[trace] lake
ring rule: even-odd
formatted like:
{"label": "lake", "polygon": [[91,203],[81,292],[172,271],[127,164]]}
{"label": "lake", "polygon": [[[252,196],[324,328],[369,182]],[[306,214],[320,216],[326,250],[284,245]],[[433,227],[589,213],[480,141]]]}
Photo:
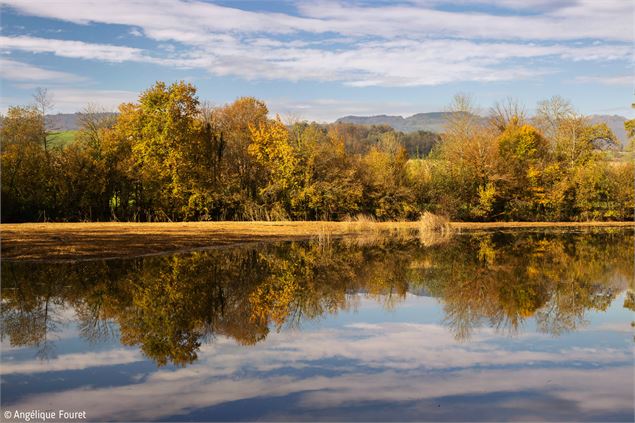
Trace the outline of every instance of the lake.
{"label": "lake", "polygon": [[2,310],[1,405],[3,411],[85,411],[88,420],[163,421],[227,421],[231,420],[444,421],[539,420],[562,421],[633,421],[633,382],[634,238],[632,229],[482,231],[419,239],[367,238],[279,243],[119,260],[54,263],[2,262]]}

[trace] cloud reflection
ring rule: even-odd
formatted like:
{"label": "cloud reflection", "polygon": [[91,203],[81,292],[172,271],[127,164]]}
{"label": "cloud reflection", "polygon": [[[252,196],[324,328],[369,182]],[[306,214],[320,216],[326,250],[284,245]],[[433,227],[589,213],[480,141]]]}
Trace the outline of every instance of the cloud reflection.
{"label": "cloud reflection", "polygon": [[[468,413],[481,406],[474,399],[488,397],[494,408],[524,419],[542,419],[555,409],[564,418],[572,418],[581,411],[584,416],[597,416],[610,411],[628,415],[632,402],[631,354],[629,350],[615,347],[580,348],[568,347],[537,352],[531,344],[545,335],[529,334],[514,343],[490,330],[482,330],[468,343],[457,342],[451,333],[440,324],[386,323],[355,323],[339,327],[297,331],[292,330],[271,334],[266,341],[253,347],[241,347],[225,336],[201,348],[198,362],[186,368],[167,368],[156,370],[138,383],[127,386],[84,388],[32,396],[14,405],[19,409],[39,408],[44,403],[66,408],[88,410],[90,419],[150,420],[189,415],[197,410],[213,420],[215,410],[239,401],[259,414],[258,418],[278,420],[318,417],[330,414],[341,418],[354,409],[368,419],[385,418],[394,413],[408,419],[418,416],[433,416],[472,421],[476,417]],[[294,399],[281,410],[253,409],[260,400],[282,398]],[[106,355],[87,355],[83,358],[96,366],[105,364]],[[111,365],[127,355],[123,349],[120,355],[110,352]],[[410,298],[405,303],[429,303],[429,299]],[[435,410],[437,403],[454,409]],[[490,411],[480,417],[499,418]],[[27,364],[21,369],[33,371]]]}

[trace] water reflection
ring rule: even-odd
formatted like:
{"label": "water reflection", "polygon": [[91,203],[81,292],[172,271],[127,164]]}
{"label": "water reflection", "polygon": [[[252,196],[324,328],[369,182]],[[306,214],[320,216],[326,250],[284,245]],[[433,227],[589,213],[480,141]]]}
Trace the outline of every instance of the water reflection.
{"label": "water reflection", "polygon": [[325,245],[316,242],[269,245],[261,248],[239,248],[133,260],[40,265],[20,263],[2,263],[2,336],[14,347],[31,347],[42,357],[55,357],[55,347],[51,334],[58,333],[65,314],[74,316],[81,338],[92,343],[107,342],[114,338],[124,345],[135,347],[160,366],[169,364],[185,366],[197,360],[201,347],[217,337],[231,338],[243,345],[253,345],[265,340],[271,331],[297,327],[320,317],[356,308],[361,298],[372,299],[388,310],[395,309],[411,294],[436,298],[442,304],[445,324],[457,340],[468,341],[478,327],[491,327],[504,334],[517,334],[528,319],[535,321],[539,332],[557,335],[584,327],[587,312],[605,310],[618,295],[628,289],[623,306],[633,309],[632,277],[633,273],[633,233],[622,229],[583,232],[523,232],[459,235],[443,243],[424,247],[417,241],[385,241],[367,245],[350,242],[338,242]]}

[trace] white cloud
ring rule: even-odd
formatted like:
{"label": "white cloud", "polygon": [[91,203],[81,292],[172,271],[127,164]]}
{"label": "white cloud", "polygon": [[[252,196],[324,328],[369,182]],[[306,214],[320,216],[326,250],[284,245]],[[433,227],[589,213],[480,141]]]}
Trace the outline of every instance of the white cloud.
{"label": "white cloud", "polygon": [[[126,0],[67,2],[52,2],[32,0],[3,0],[4,3],[24,13],[84,24],[91,22],[139,26],[144,29],[145,34],[153,38],[190,42],[197,36],[203,42],[209,33],[295,33],[299,32],[324,33],[331,32],[356,36],[402,37],[416,35],[424,35],[536,40],[564,40],[590,38],[630,42],[632,6],[627,0],[582,0],[563,2],[560,7],[550,8],[544,13],[527,15],[477,13],[466,11],[447,12],[433,7],[450,1],[425,2],[421,5],[409,3],[378,6],[364,6],[328,1],[301,2],[296,6],[300,16],[278,13],[248,11],[199,1],[167,0],[148,2],[140,0]],[[513,11],[518,8],[542,10],[548,2],[542,0],[531,3],[518,0],[504,0],[493,3]]]}
{"label": "white cloud", "polygon": [[60,57],[97,60],[112,62],[137,61],[142,60],[141,50],[129,47],[90,43],[79,41],[52,39],[23,36],[12,37],[4,36],[0,36],[0,48],[4,50],[18,50],[36,53],[52,53]]}
{"label": "white cloud", "polygon": [[136,101],[139,95],[139,92],[120,90],[79,89],[55,88],[48,89],[55,102],[54,107],[56,112],[63,113],[72,113],[82,109],[89,103],[96,105],[108,111],[116,111],[120,103]]}
{"label": "white cloud", "polygon": [[555,71],[541,65],[529,67],[513,63],[514,61],[547,58],[563,58],[576,61],[591,60],[616,60],[628,57],[631,47],[618,45],[573,47],[561,45],[543,45],[496,42],[479,43],[465,40],[383,41],[365,41],[345,49],[330,50],[313,47],[294,47],[263,42],[262,38],[241,40],[229,35],[218,36],[211,46],[174,53],[165,58],[153,57],[139,49],[119,46],[29,37],[4,37],[0,39],[5,48],[52,53],[60,56],[116,62],[130,61],[147,62],[182,68],[199,68],[220,76],[230,75],[252,80],[269,79],[339,81],[352,86],[411,86],[434,85],[462,81],[499,81],[535,78]]}
{"label": "white cloud", "polygon": [[[53,103],[53,111],[56,113],[74,113],[84,109],[89,103],[107,111],[116,111],[120,104],[126,102],[132,102],[137,100],[139,93],[137,92],[122,90],[106,90],[83,88],[71,88],[57,87],[53,86],[48,88],[48,92],[52,99]],[[5,112],[9,106],[20,104],[25,104],[23,99],[7,96],[3,96],[0,100],[0,111]],[[35,86],[23,86],[23,88],[33,89]]]}
{"label": "white cloud", "polygon": [[[301,3],[298,8],[303,16],[322,20],[330,24],[330,30],[354,35],[377,35],[400,37],[416,35],[465,37],[491,39],[556,40],[575,40],[588,38],[629,42],[632,32],[632,5],[620,0],[579,0],[570,3],[565,7],[541,14],[523,15],[505,14],[489,14],[465,11],[459,12],[452,12],[426,7],[415,7],[407,5],[399,5],[367,7],[334,2],[317,2]],[[516,1],[501,2],[513,11]],[[448,1],[435,3],[453,3]]]}
{"label": "white cloud", "polygon": [[635,77],[632,75],[615,75],[611,76],[580,76],[575,79],[576,82],[585,83],[596,83],[606,85],[610,85],[633,86],[635,83]]}
{"label": "white cloud", "polygon": [[[127,62],[150,63],[172,68],[201,70],[215,76],[230,76],[252,81],[268,80],[337,82],[352,87],[416,87],[457,83],[529,80],[538,82],[546,76],[561,73],[578,62],[623,64],[627,67],[632,55],[632,5],[622,0],[566,0],[555,2],[548,0],[415,0],[378,4],[359,2],[313,1],[291,4],[288,14],[242,10],[242,3],[230,3],[226,6],[194,0],[161,0],[150,2],[141,0],[83,1],[69,2],[25,0],[0,0],[5,5],[19,13],[61,20],[89,26],[94,23],[124,25],[117,44],[144,37],[156,43],[146,49],[128,46],[26,36],[0,36],[0,50],[7,53],[17,51],[54,55],[65,58],[116,63]],[[383,113],[406,114],[422,111],[405,104],[383,105],[348,102],[326,105],[323,99],[307,102],[273,99],[272,111],[302,116],[305,111],[314,119],[330,120],[345,114],[366,114]],[[107,108],[115,109],[117,99],[133,100],[136,94],[118,91],[77,90],[75,86],[65,92],[72,97],[56,96],[62,111],[75,111],[99,93]],[[28,84],[37,80],[61,83],[75,82],[70,74],[23,64],[24,73],[15,63],[2,78]],[[628,85],[627,76],[573,76],[568,81],[593,84]],[[462,10],[443,8],[447,3],[455,6],[458,2]],[[486,13],[491,5],[495,12]],[[83,92],[87,97],[77,98]]]}
{"label": "white cloud", "polygon": [[83,79],[82,77],[73,74],[46,69],[21,62],[9,59],[5,57],[0,57],[0,68],[2,72],[2,78],[11,81],[35,81],[58,82],[70,82],[79,81]]}
{"label": "white cloud", "polygon": [[140,30],[136,28],[133,28],[129,30],[129,34],[132,36],[138,37],[142,37],[143,35],[143,34]]}
{"label": "white cloud", "polygon": [[[563,61],[585,61],[630,60],[631,16],[631,6],[621,1],[570,0],[554,6],[543,0],[529,3],[518,0],[480,0],[508,10],[509,14],[489,14],[466,11],[447,11],[437,8],[444,0],[375,6],[323,1],[300,3],[296,6],[297,15],[252,11],[198,1],[164,0],[151,3],[139,0],[89,1],[69,3],[7,0],[3,2],[23,13],[82,24],[96,23],[128,25],[133,36],[143,35],[159,42],[181,43],[174,51],[164,49],[159,58],[137,48],[63,40],[49,40],[31,37],[3,37],[1,41],[7,49],[54,53],[59,56],[115,62],[128,61],[144,61],[180,68],[200,68],[219,76],[230,75],[252,80],[265,79],[339,81],[352,86],[418,86],[470,81],[500,81],[535,78],[554,72]],[[599,45],[571,45],[563,40],[603,40]],[[516,14],[518,8],[534,10],[533,14]]]}

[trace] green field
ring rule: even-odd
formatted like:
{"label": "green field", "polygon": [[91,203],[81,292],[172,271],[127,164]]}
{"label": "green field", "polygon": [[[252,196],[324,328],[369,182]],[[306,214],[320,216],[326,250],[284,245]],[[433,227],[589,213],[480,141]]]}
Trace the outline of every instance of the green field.
{"label": "green field", "polygon": [[76,130],[68,130],[64,131],[54,132],[49,135],[47,139],[49,142],[51,147],[63,147],[73,142],[74,142],[76,135],[78,131]]}

